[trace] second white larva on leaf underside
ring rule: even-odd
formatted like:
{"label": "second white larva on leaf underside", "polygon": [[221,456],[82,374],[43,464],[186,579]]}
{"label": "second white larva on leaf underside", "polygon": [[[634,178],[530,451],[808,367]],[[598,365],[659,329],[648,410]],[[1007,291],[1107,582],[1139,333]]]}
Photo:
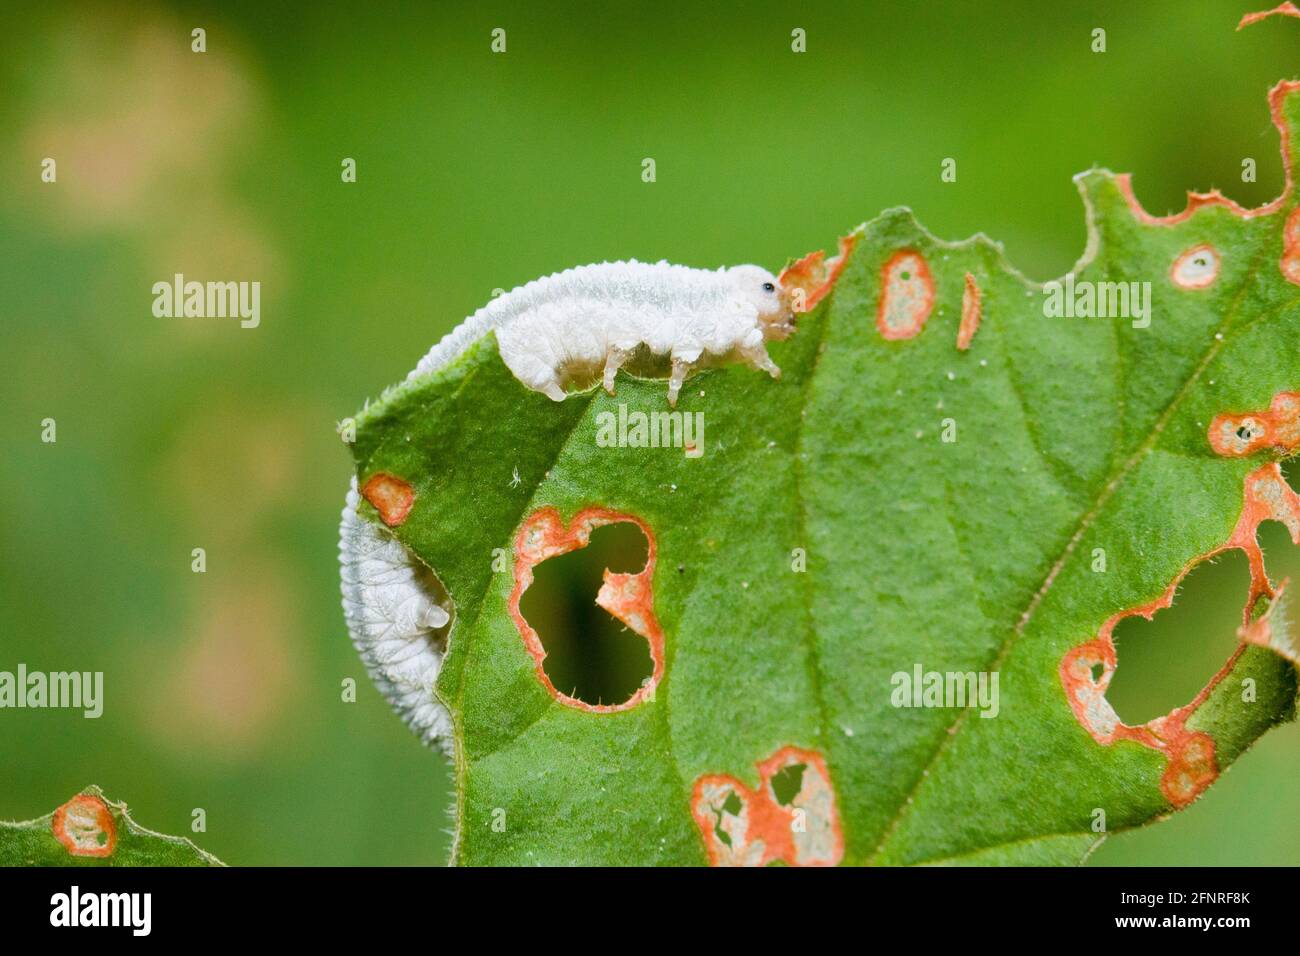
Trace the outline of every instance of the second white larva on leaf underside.
{"label": "second white larva on leaf underside", "polygon": [[776,377],[780,371],[767,354],[765,341],[786,338],[795,328],[790,297],[772,273],[753,264],[710,271],[662,262],[651,264],[632,261],[581,266],[527,283],[491,301],[436,344],[407,378],[417,378],[441,368],[490,331],[495,331],[502,360],[521,383],[558,401],[565,399],[567,385],[585,386],[599,379],[612,395],[617,371],[624,367],[653,374],[663,364],[669,374],[668,401],[674,405],[686,375],[696,368],[743,361]]}

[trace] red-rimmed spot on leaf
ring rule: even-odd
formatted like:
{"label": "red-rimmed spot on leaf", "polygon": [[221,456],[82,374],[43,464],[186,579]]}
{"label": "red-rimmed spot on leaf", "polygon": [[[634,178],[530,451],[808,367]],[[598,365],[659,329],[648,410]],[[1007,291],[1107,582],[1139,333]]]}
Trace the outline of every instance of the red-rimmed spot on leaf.
{"label": "red-rimmed spot on leaf", "polygon": [[1207,288],[1217,279],[1220,269],[1220,256],[1213,246],[1207,243],[1202,243],[1186,250],[1175,259],[1170,268],[1169,276],[1174,285],[1185,290],[1199,290]]}
{"label": "red-rimmed spot on leaf", "polygon": [[961,315],[956,344],[958,349],[964,351],[968,349],[979,327],[982,316],[981,292],[973,275],[967,271],[964,280]]}
{"label": "red-rimmed spot on leaf", "polygon": [[899,340],[912,338],[920,332],[932,312],[935,296],[935,285],[927,262],[919,252],[909,249],[896,251],[886,262],[881,271],[881,287],[877,313],[877,328],[886,340]]}
{"label": "red-rimmed spot on leaf", "polygon": [[[566,526],[557,509],[547,506],[525,518],[516,537],[515,548],[514,584],[509,601],[509,612],[535,665],[538,679],[552,696],[562,704],[595,713],[611,713],[632,708],[652,696],[664,673],[664,636],[654,612],[653,579],[656,561],[656,541],[651,528],[641,519],[633,515],[599,507],[585,508]],[[534,580],[533,569],[542,562],[588,545],[592,531],[599,527],[622,522],[631,523],[641,530],[647,542],[646,565],[637,573],[617,573],[606,570],[595,603],[647,641],[652,663],[651,675],[628,700],[618,704],[594,704],[558,691],[545,670],[546,650],[537,632],[523,616],[519,606],[523,595]]]}
{"label": "red-rimmed spot on leaf", "polygon": [[1168,765],[1162,780],[1162,789],[1173,805],[1180,807],[1187,805],[1214,782],[1218,773],[1213,739],[1208,735],[1200,732],[1187,732],[1180,726],[1181,735],[1167,746]]}
{"label": "red-rimmed spot on leaf", "polygon": [[1098,743],[1108,746],[1118,740],[1129,740],[1162,753],[1168,762],[1161,779],[1161,791],[1173,806],[1181,809],[1199,796],[1217,777],[1213,740],[1206,734],[1188,730],[1186,722],[1237,660],[1240,648],[1190,703],[1143,725],[1135,726],[1123,723],[1106,699],[1106,691],[1115,671],[1116,658],[1112,634],[1115,625],[1126,616],[1139,615],[1149,618],[1158,610],[1169,605],[1174,591],[1172,586],[1159,600],[1116,616],[1107,622],[1098,638],[1077,647],[1067,653],[1060,666],[1060,677],[1075,716]]}
{"label": "red-rimmed spot on leaf", "polygon": [[1208,428],[1208,441],[1218,454],[1229,457],[1243,457],[1267,448],[1272,448],[1282,452],[1295,451],[1300,445],[1300,391],[1276,393],[1268,410],[1235,414],[1229,413],[1217,415]]}
{"label": "red-rimmed spot on leaf", "polygon": [[53,834],[72,856],[105,858],[111,856],[115,849],[117,837],[115,821],[109,808],[103,799],[91,794],[78,794],[57,809],[53,814],[52,825]]}
{"label": "red-rimmed spot on leaf", "polygon": [[400,526],[407,518],[414,503],[415,493],[411,485],[405,481],[385,472],[379,472],[370,477],[361,488],[362,495],[376,508],[385,524],[390,527]]}
{"label": "red-rimmed spot on leaf", "polygon": [[826,260],[824,251],[820,250],[808,254],[788,266],[779,274],[778,281],[784,294],[790,297],[792,309],[797,312],[810,312],[831,290],[847,263],[850,254],[860,237],[860,233],[856,232],[839,239],[839,255]]}
{"label": "red-rimmed spot on leaf", "polygon": [[1279,130],[1283,170],[1286,177],[1283,190],[1277,198],[1266,204],[1253,209],[1244,208],[1215,189],[1205,193],[1188,191],[1186,206],[1181,212],[1165,216],[1153,216],[1144,209],[1132,190],[1131,173],[1116,174],[1114,181],[1135,217],[1145,225],[1160,226],[1172,226],[1187,221],[1200,207],[1221,206],[1240,218],[1248,219],[1278,211],[1286,201],[1292,188],[1289,130],[1283,111],[1284,100],[1293,90],[1300,89],[1300,81],[1280,81],[1271,88],[1269,95],[1270,114],[1274,125]]}
{"label": "red-rimmed spot on leaf", "polygon": [[[1213,738],[1187,729],[1187,721],[1205,701],[1214,687],[1231,671],[1246,643],[1270,647],[1296,664],[1300,662],[1283,629],[1270,626],[1275,611],[1281,604],[1286,583],[1274,588],[1267,575],[1257,533],[1261,522],[1273,520],[1285,525],[1295,544],[1300,545],[1300,497],[1288,486],[1276,462],[1267,464],[1246,476],[1242,513],[1226,543],[1190,561],[1156,600],[1118,613],[1106,620],[1096,637],[1071,649],[1062,660],[1058,673],[1075,718],[1099,744],[1109,745],[1118,740],[1130,740],[1164,754],[1168,761],[1160,788],[1170,803],[1179,808],[1191,803],[1217,777]],[[1191,570],[1203,562],[1235,548],[1246,553],[1252,578],[1238,631],[1239,644],[1228,659],[1190,703],[1137,727],[1123,723],[1105,696],[1117,665],[1113,633],[1120,621],[1137,615],[1150,620],[1158,611],[1170,607],[1179,586]],[[1262,596],[1271,601],[1266,612],[1254,620],[1255,607]]]}
{"label": "red-rimmed spot on leaf", "polygon": [[692,796],[692,814],[701,831],[711,866],[762,866],[779,860],[791,866],[836,866],[843,858],[844,844],[830,773],[823,757],[815,751],[786,746],[758,764],[759,786],[754,791],[731,775],[703,775],[696,781]]}

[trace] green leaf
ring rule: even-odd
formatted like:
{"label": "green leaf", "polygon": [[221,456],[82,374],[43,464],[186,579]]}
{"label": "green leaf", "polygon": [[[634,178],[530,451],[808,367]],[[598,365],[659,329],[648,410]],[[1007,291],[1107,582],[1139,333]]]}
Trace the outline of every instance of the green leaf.
{"label": "green leaf", "polygon": [[160,834],[140,826],[129,816],[126,804],[107,800],[100,788],[92,785],[54,811],[39,818],[23,822],[0,821],[0,866],[222,866],[221,862],[186,838]]}
{"label": "green leaf", "polygon": [[[678,410],[704,415],[703,456],[668,448],[600,447],[602,414],[667,412],[664,381],[619,376],[616,397],[594,388],[554,403],[513,379],[489,334],[447,367],[399,386],[359,414],[353,451],[360,483],[382,473],[411,486],[414,504],[391,533],[438,577],[456,612],[436,690],[455,726],[457,862],[466,864],[941,863],[1078,863],[1106,833],[1145,824],[1188,804],[1266,729],[1294,716],[1297,685],[1279,587],[1257,568],[1257,594],[1243,595],[1243,631],[1223,636],[1228,663],[1193,702],[1139,728],[1120,724],[1103,697],[1115,665],[1108,632],[1123,615],[1154,613],[1191,567],[1229,545],[1251,551],[1258,520],[1281,519],[1300,538],[1300,508],[1274,463],[1297,447],[1296,413],[1284,394],[1300,388],[1300,287],[1287,277],[1295,193],[1248,215],[1219,199],[1194,198],[1187,215],[1156,222],[1131,201],[1126,178],[1096,169],[1077,178],[1089,220],[1089,248],[1072,276],[1075,292],[1096,283],[1150,283],[1149,307],[1110,317],[1050,316],[1049,294],[1014,270],[988,238],[943,243],[898,208],[865,224],[833,291],[773,353],[781,380],[735,365],[689,378]],[[664,636],[663,675],[647,698],[617,712],[593,712],[550,692],[510,612],[521,528],[552,507],[563,524],[593,506],[639,519],[654,540],[653,614]],[[895,706],[916,671],[998,676],[997,706]],[[1300,94],[1284,83],[1274,92],[1275,120],[1297,142]],[[907,304],[924,301],[925,272],[902,251],[921,257],[933,282],[933,306],[918,333],[906,337]],[[982,317],[967,350],[956,347],[964,300],[971,319],[976,289]],[[768,784],[789,764],[803,769],[794,798]],[[362,501],[358,515],[379,526],[375,507]],[[898,288],[882,306],[892,261]]]}

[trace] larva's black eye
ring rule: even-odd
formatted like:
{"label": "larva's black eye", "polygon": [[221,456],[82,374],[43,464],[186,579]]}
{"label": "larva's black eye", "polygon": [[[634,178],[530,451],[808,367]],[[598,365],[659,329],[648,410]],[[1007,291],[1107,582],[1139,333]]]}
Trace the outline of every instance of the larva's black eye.
{"label": "larva's black eye", "polygon": [[770,282],[765,282],[762,287],[764,291],[770,293],[775,291],[775,285]]}

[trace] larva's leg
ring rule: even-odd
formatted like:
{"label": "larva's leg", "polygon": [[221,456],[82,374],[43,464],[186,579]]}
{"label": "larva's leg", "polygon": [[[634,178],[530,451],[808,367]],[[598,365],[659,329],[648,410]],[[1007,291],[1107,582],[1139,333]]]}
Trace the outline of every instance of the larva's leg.
{"label": "larva's leg", "polygon": [[559,372],[554,366],[538,356],[534,350],[524,347],[512,337],[508,329],[498,330],[501,357],[515,378],[530,389],[541,392],[556,402],[566,399],[566,394],[560,384]]}
{"label": "larva's leg", "polygon": [[611,346],[608,352],[603,377],[603,387],[611,397],[615,393],[615,378],[619,369],[628,358],[628,352],[617,346]]}
{"label": "larva's leg", "polygon": [[669,383],[667,396],[670,407],[675,407],[679,393],[685,378],[690,369],[691,363],[683,359],[674,357],[672,361],[672,368]]}
{"label": "larva's leg", "polygon": [[745,350],[744,354],[746,358],[754,368],[768,372],[774,379],[780,377],[781,371],[771,359],[763,345],[759,344],[756,348]]}

